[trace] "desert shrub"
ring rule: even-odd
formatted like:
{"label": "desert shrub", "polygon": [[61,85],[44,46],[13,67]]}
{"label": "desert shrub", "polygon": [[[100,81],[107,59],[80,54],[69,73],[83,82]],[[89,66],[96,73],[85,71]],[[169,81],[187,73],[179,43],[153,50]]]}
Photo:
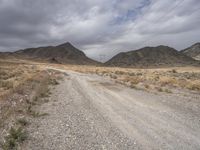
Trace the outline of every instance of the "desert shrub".
{"label": "desert shrub", "polygon": [[169,89],[164,89],[164,92],[168,93],[172,93],[173,92]]}
{"label": "desert shrub", "polygon": [[122,71],[121,71],[115,71],[115,74],[120,75],[122,75],[126,73]]}
{"label": "desert shrub", "polygon": [[159,81],[160,80],[160,76],[158,75],[157,74],[154,78],[155,81]]}
{"label": "desert shrub", "polygon": [[109,73],[106,71],[102,71],[102,73],[103,75]]}
{"label": "desert shrub", "polygon": [[187,85],[187,88],[191,90],[193,90],[200,91],[200,83],[191,83]]}
{"label": "desert shrub", "polygon": [[162,92],[164,91],[162,87],[156,87],[157,91]]}
{"label": "desert shrub", "polygon": [[3,150],[12,150],[17,149],[18,144],[21,143],[26,140],[27,136],[27,134],[21,127],[17,128],[14,128],[12,127],[9,132],[8,136],[5,137],[5,141],[2,145]]}
{"label": "desert shrub", "polygon": [[146,89],[149,89],[151,87],[147,84],[144,85]]}
{"label": "desert shrub", "polygon": [[110,74],[110,77],[114,79],[117,79],[117,76],[113,74]]}
{"label": "desert shrub", "polygon": [[178,80],[174,78],[170,77],[162,77],[162,79],[161,77],[159,81],[161,85],[162,86],[171,85],[175,86],[178,82]]}
{"label": "desert shrub", "polygon": [[137,76],[141,76],[144,75],[140,72],[137,72],[136,74]]}
{"label": "desert shrub", "polygon": [[130,76],[134,76],[137,75],[133,72],[129,72],[128,75]]}
{"label": "desert shrub", "polygon": [[142,79],[138,77],[132,77],[130,80],[131,84],[137,84],[143,81],[142,80]]}
{"label": "desert shrub", "polygon": [[131,84],[130,87],[131,88],[136,89],[137,88],[135,84]]}
{"label": "desert shrub", "polygon": [[22,126],[27,126],[28,125],[28,121],[24,118],[19,118],[17,121],[18,124]]}
{"label": "desert shrub", "polygon": [[0,81],[0,87],[4,88],[5,90],[12,89],[14,85],[13,86],[13,81]]}
{"label": "desert shrub", "polygon": [[172,73],[178,73],[176,69],[172,69]]}
{"label": "desert shrub", "polygon": [[49,79],[51,80],[49,81],[51,85],[58,85],[59,83],[54,77],[53,79]]}

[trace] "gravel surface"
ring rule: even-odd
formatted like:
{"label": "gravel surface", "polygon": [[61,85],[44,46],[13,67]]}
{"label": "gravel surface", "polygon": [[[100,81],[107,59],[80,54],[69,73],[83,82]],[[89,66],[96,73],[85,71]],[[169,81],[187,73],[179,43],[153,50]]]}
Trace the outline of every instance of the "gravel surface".
{"label": "gravel surface", "polygon": [[29,135],[29,139],[22,149],[29,150],[74,150],[105,149],[112,150],[121,149],[119,150],[134,149],[151,150],[163,149],[172,150],[177,149],[184,150],[199,150],[200,146],[200,99],[198,95],[192,97],[187,97],[171,94],[154,94],[143,91],[134,90],[115,83],[108,79],[95,75],[82,74],[69,71],[66,71],[64,80],[51,92],[53,93],[48,103],[43,104],[40,108],[40,113],[47,113],[50,115],[30,120],[31,124],[28,129]]}

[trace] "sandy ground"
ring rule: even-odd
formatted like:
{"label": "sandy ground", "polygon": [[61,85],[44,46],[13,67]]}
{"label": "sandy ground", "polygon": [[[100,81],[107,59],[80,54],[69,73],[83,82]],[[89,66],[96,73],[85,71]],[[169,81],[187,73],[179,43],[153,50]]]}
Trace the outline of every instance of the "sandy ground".
{"label": "sandy ground", "polygon": [[41,118],[33,119],[31,124],[28,129],[29,135],[29,139],[22,149],[31,150],[68,150],[75,149],[79,150],[98,149],[119,149],[123,150],[130,149],[155,150],[160,149],[175,150],[173,149],[188,150],[199,150],[200,146],[200,96],[194,94],[189,97],[181,95],[157,93],[159,94],[154,94],[143,91],[135,90],[116,83],[108,79],[95,75],[84,74],[66,71],[64,79],[52,92],[52,95],[48,103],[43,104],[40,108],[40,112],[46,113],[50,114]]}

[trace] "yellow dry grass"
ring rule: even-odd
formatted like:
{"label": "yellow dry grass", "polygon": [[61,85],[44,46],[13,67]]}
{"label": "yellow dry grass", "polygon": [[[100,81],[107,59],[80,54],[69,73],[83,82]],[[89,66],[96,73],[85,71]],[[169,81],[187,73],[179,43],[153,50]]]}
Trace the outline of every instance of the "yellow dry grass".
{"label": "yellow dry grass", "polygon": [[0,61],[0,99],[4,96],[8,94],[9,94],[17,89],[19,89],[21,85],[27,81],[27,80],[33,78],[31,77],[39,71],[38,67],[37,67],[34,65],[9,61]]}
{"label": "yellow dry grass", "polygon": [[[163,68],[143,69],[127,68],[111,67],[107,67],[75,65],[67,65],[55,64],[39,63],[28,62],[15,65],[17,64],[12,63],[9,65],[3,65],[4,69],[1,71],[2,65],[0,62],[0,92],[1,94],[17,87],[28,79],[34,74],[34,70],[43,70],[44,67],[51,66],[57,68],[75,71],[84,73],[88,73],[97,74],[103,76],[109,77],[119,83],[135,88],[148,90],[165,91],[169,93],[171,92],[167,89],[180,88],[187,89],[196,91],[200,91],[200,68],[196,67],[179,67]],[[34,65],[37,69],[33,68]],[[2,78],[8,78],[5,80]]]}
{"label": "yellow dry grass", "polygon": [[[124,84],[131,87],[149,90],[150,89],[160,91],[166,91],[167,93],[171,93],[172,92],[168,89],[175,88],[180,88],[198,91],[200,91],[200,68],[198,67],[179,67],[148,69],[139,69],[129,68],[107,67],[101,67],[89,66],[67,65],[52,65],[55,67],[85,73],[91,73],[109,77],[116,81],[117,82]],[[157,90],[160,89],[162,90]]]}
{"label": "yellow dry grass", "polygon": [[37,63],[27,62],[21,62],[11,60],[11,61],[6,60],[2,61],[0,59],[0,119],[0,146],[4,149],[17,149],[17,146],[22,142],[15,140],[10,143],[10,138],[11,136],[10,131],[14,131],[16,133],[20,132],[20,135],[24,134],[19,129],[23,128],[23,131],[25,131],[25,127],[23,126],[27,123],[24,120],[18,121],[22,116],[29,117],[38,117],[46,115],[45,113],[41,113],[37,111],[37,107],[42,104],[48,101],[48,97],[51,93],[50,91],[50,87],[59,83],[57,80],[62,77],[61,73],[43,68],[44,66]]}

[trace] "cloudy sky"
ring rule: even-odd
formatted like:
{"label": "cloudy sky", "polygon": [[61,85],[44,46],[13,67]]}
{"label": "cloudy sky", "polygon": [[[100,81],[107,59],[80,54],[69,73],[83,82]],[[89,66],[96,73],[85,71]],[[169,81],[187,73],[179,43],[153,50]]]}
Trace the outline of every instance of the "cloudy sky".
{"label": "cloudy sky", "polygon": [[122,51],[134,50],[146,46],[167,45],[175,48],[179,50],[198,42],[200,42],[200,0],[0,0],[0,51],[12,51],[24,48],[51,45],[56,45],[68,41],[86,53],[90,57],[97,59],[107,59],[111,57],[115,54]]}

